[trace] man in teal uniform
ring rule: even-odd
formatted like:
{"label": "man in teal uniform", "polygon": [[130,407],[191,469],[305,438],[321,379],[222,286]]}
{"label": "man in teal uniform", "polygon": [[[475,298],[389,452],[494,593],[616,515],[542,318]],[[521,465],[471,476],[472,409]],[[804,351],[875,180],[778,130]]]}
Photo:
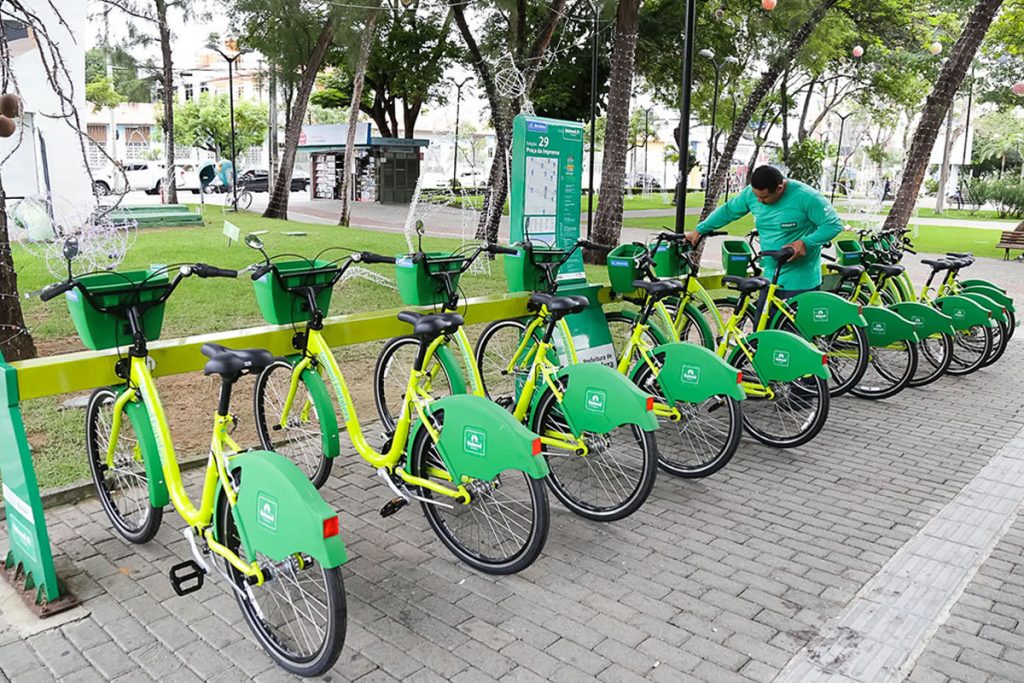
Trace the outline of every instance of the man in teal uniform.
{"label": "man in teal uniform", "polygon": [[[763,250],[778,250],[789,246],[795,254],[783,267],[780,274],[778,296],[785,298],[820,287],[822,281],[821,270],[821,248],[843,230],[838,214],[820,192],[801,182],[784,178],[779,170],[770,166],[760,166],[751,175],[751,184],[697,225],[695,230],[687,233],[687,239],[695,246],[702,235],[723,228],[749,214],[753,214]],[[774,276],[776,265],[773,259],[766,259],[763,264],[765,277],[770,279]]]}

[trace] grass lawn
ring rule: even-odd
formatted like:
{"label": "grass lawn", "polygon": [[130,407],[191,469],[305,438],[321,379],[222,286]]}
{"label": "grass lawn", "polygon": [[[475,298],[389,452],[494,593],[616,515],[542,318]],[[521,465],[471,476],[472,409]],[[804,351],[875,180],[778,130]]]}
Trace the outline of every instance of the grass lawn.
{"label": "grass lawn", "polygon": [[[624,199],[624,211],[673,209],[674,205],[669,201],[665,201],[664,192],[655,192],[647,198],[640,194],[632,195],[626,195]],[[704,198],[704,192],[689,192],[686,198],[686,207],[691,208],[698,208],[703,206]],[[483,195],[471,195],[460,199],[464,207],[480,210],[483,204]],[[581,214],[585,214],[588,209],[589,197],[584,193],[580,199]],[[507,201],[503,208],[503,215],[509,215],[509,209]],[[594,210],[598,206],[600,199],[599,195],[595,195],[594,202]],[[438,195],[447,200],[449,195]],[[720,202],[724,201],[724,197]]]}
{"label": "grass lawn", "polygon": [[960,218],[968,220],[994,220],[1016,222],[1019,220],[1007,217],[1000,217],[997,211],[993,210],[979,210],[974,212],[964,209],[946,209],[940,214],[936,213],[934,209],[929,207],[916,209],[915,215],[924,218],[938,217],[939,218]]}

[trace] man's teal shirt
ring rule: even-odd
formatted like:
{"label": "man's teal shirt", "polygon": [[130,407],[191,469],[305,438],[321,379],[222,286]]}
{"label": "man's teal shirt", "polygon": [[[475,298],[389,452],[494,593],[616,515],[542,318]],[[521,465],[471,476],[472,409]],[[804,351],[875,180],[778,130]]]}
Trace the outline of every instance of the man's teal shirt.
{"label": "man's teal shirt", "polygon": [[[720,229],[750,213],[754,216],[762,250],[776,250],[797,240],[803,240],[807,248],[805,256],[784,266],[779,279],[780,288],[788,290],[812,289],[821,286],[821,247],[843,231],[841,219],[826,199],[816,190],[803,183],[787,179],[785,189],[779,201],[770,205],[760,204],[749,185],[697,226],[697,231],[702,234]],[[765,277],[773,277],[775,269],[774,259],[764,259]]]}

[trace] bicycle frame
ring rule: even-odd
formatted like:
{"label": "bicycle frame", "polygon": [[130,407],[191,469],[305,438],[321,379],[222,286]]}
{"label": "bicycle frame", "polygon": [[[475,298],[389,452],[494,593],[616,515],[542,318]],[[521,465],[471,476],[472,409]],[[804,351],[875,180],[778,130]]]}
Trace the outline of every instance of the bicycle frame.
{"label": "bicycle frame", "polygon": [[203,483],[199,508],[195,506],[186,492],[173,446],[167,421],[148,363],[148,356],[131,356],[130,371],[126,390],[115,400],[110,441],[106,456],[107,466],[114,467],[114,454],[122,423],[123,410],[129,402],[141,401],[147,409],[171,503],[192,529],[201,530],[202,537],[213,552],[225,559],[240,572],[256,581],[256,585],[262,585],[264,578],[257,562],[248,563],[215,539],[212,523],[218,485],[227,497],[229,505],[233,508],[238,502],[234,487],[228,473],[227,462],[229,458],[241,452],[241,447],[228,435],[228,428],[234,424],[233,416],[215,415],[209,458]]}
{"label": "bicycle frame", "polygon": [[[290,385],[279,423],[284,428],[287,424],[288,418],[295,406],[295,399],[302,375],[308,368],[315,372],[325,371],[333,387],[345,425],[355,449],[364,460],[376,469],[384,469],[399,476],[405,482],[466,503],[470,502],[470,494],[461,481],[454,490],[406,472],[400,465],[412,427],[414,413],[436,444],[441,436],[426,413],[426,406],[434,399],[422,386],[424,379],[432,377],[431,373],[413,369],[404,395],[402,411],[396,425],[396,430],[387,452],[379,452],[370,445],[363,432],[345,379],[329,346],[318,329],[306,328],[307,339],[304,354],[292,371]],[[426,352],[424,366],[446,340],[443,335],[430,342]],[[442,468],[428,468],[432,476],[451,481],[451,477]],[[305,416],[312,407],[308,399],[300,409]],[[460,329],[461,336],[465,338],[464,332]]]}

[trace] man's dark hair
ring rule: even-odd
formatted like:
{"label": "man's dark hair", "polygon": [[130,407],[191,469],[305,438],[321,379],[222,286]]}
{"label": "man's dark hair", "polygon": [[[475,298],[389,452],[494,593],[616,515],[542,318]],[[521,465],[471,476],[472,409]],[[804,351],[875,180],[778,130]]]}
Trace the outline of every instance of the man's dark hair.
{"label": "man's dark hair", "polygon": [[777,189],[784,181],[784,177],[780,171],[776,168],[768,165],[764,165],[755,169],[751,176],[751,184],[754,189],[773,191]]}

